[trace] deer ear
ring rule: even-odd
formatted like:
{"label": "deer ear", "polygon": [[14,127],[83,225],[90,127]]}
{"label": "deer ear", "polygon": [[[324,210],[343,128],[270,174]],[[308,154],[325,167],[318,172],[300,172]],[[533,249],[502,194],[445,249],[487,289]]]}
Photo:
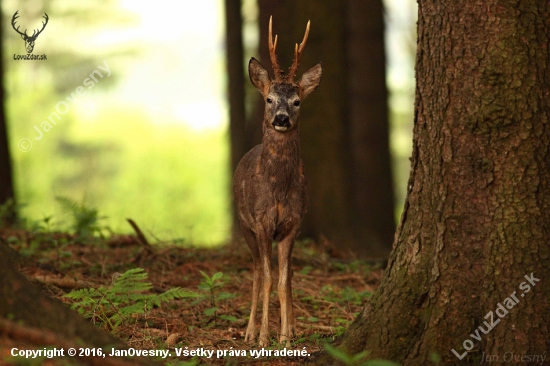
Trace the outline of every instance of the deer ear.
{"label": "deer ear", "polygon": [[321,80],[322,72],[322,68],[321,63],[318,63],[302,75],[302,76],[298,84],[300,88],[301,99],[303,99],[312,92],[314,91],[319,84]]}
{"label": "deer ear", "polygon": [[249,76],[252,83],[264,96],[266,95],[270,85],[271,85],[271,80],[268,72],[255,58],[251,58],[249,62]]}

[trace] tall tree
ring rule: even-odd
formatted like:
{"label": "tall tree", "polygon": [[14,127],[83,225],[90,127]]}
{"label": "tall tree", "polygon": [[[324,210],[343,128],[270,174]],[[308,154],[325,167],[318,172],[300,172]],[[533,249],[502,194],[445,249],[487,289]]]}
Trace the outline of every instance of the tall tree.
{"label": "tall tree", "polygon": [[[532,357],[522,359],[523,364],[540,364],[532,356],[541,355],[550,349],[550,261],[550,98],[550,3],[537,1],[463,0],[443,1],[419,0],[415,114],[412,164],[407,197],[396,240],[383,281],[362,312],[337,344],[344,351],[353,354],[363,350],[371,351],[370,356],[390,359],[405,365],[428,365],[432,353],[439,354],[443,365],[478,364],[489,359],[502,364],[506,353]],[[326,359],[320,359],[318,363],[332,363]]]}
{"label": "tall tree", "polygon": [[392,176],[392,165],[389,146],[388,94],[386,84],[386,64],[384,36],[384,16],[383,1],[348,0],[347,5],[346,38],[347,64],[347,116],[350,126],[348,130],[349,146],[351,153],[351,189],[353,209],[352,220],[353,227],[362,229],[357,235],[386,257],[389,253],[395,231],[393,183]]}
{"label": "tall tree", "polygon": [[[243,65],[243,48],[242,27],[241,4],[241,0],[225,0],[226,42],[226,62],[228,78],[228,94],[230,118],[229,118],[231,149],[231,172],[234,172],[241,158],[251,147],[247,142],[247,137],[245,127],[246,116],[245,113],[245,92],[244,85],[245,79]],[[232,204],[233,231],[238,230],[238,223],[235,204]],[[227,191],[230,192],[230,186]]]}
{"label": "tall tree", "polygon": [[[4,104],[5,102],[4,81],[4,58],[0,58],[0,206],[14,200],[14,193],[12,175],[11,158],[9,148],[9,144],[6,120]],[[12,206],[6,217],[0,219],[5,220],[4,224],[11,224],[15,219],[15,212]],[[4,30],[2,25],[0,28],[0,55],[3,55],[3,49],[4,39],[3,34]]]}
{"label": "tall tree", "polygon": [[[274,21],[274,32],[278,34],[280,39],[300,43],[305,23],[310,19],[312,23],[310,36],[301,63],[304,69],[322,60],[324,68],[323,79],[316,93],[309,102],[304,104],[303,119],[301,123],[301,144],[306,173],[309,183],[310,207],[302,225],[303,235],[312,237],[325,236],[343,248],[348,248],[357,253],[373,256],[388,256],[394,231],[392,183],[389,156],[383,32],[382,2],[377,0],[375,5],[365,5],[360,1],[345,1],[317,2],[312,0],[302,1],[281,1],[276,3],[266,0],[259,0],[260,36],[260,60],[268,67],[267,42],[267,22],[272,14]],[[281,65],[291,65],[294,48],[280,46],[278,50]],[[373,24],[366,27],[362,24]]]}

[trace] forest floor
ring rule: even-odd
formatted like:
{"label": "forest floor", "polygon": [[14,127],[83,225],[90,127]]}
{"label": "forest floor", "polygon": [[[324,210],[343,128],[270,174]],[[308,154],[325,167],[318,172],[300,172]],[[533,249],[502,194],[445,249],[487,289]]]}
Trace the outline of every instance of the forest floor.
{"label": "forest floor", "polygon": [[[276,293],[277,271],[276,247],[273,251],[274,287],[270,302],[270,326],[272,345],[259,357],[251,356],[251,350],[262,350],[258,345],[244,342],[244,334],[250,311],[252,284],[252,264],[251,255],[244,241],[214,248],[199,248],[160,242],[150,245],[142,235],[129,235],[85,236],[54,232],[7,229],[0,229],[0,237],[26,259],[20,268],[30,281],[52,296],[73,307],[98,326],[108,331],[134,349],[169,350],[171,355],[165,359],[157,358],[158,363],[170,365],[268,364],[273,365],[292,365],[306,362],[316,352],[344,331],[353,320],[379,284],[382,274],[380,265],[353,258],[340,252],[329,242],[298,241],[293,252],[293,293],[295,313],[297,320],[297,336],[290,345],[280,346],[276,340],[279,326],[279,301]],[[10,348],[20,346],[21,342],[0,334],[0,364],[22,364],[9,355]],[[44,358],[33,364],[73,364],[69,359],[60,363]],[[298,357],[285,355],[285,349],[297,350],[307,355]],[[189,352],[202,349],[203,355],[176,355],[177,351]],[[212,352],[210,358],[205,352]]]}

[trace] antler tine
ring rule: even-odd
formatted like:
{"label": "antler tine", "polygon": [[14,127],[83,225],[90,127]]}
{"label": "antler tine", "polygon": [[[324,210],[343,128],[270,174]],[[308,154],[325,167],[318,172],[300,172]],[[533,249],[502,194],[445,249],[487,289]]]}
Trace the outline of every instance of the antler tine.
{"label": "antler tine", "polygon": [[15,23],[17,19],[18,17],[19,19],[18,9],[14,14],[12,18],[12,26],[15,27]]}
{"label": "antler tine", "polygon": [[280,68],[277,57],[276,52],[278,38],[276,34],[273,40],[272,33],[272,16],[270,17],[268,35],[269,50],[272,67],[276,81],[281,81],[283,72]]}
{"label": "antler tine", "polygon": [[43,17],[45,20],[45,22],[42,22],[43,25],[41,30],[39,30],[37,36],[42,32],[48,23],[49,18],[46,12],[45,15]]}
{"label": "antler tine", "polygon": [[287,81],[292,81],[295,77],[298,69],[301,56],[301,55],[306,44],[308,39],[310,28],[310,21],[308,21],[303,39],[299,46],[296,43],[295,47],[295,53],[294,60],[292,65],[289,69],[289,73],[287,77]]}
{"label": "antler tine", "polygon": [[[17,26],[17,29],[16,26],[16,21],[19,17],[18,13],[18,9],[14,14],[12,18],[12,26],[15,31],[21,35],[24,35],[24,33],[20,32],[19,30],[20,26]],[[26,35],[26,31],[25,30],[25,35]]]}
{"label": "antler tine", "polygon": [[308,22],[306,26],[306,30],[302,41],[300,44],[300,45],[299,49],[300,55],[303,50],[304,47],[307,42],[309,34],[310,28],[310,22],[308,19]]}

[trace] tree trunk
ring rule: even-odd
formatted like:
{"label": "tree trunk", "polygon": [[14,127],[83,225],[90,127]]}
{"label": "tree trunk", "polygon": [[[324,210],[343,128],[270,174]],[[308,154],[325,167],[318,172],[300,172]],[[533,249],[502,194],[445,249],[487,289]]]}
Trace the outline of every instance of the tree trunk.
{"label": "tree trunk", "polygon": [[[228,78],[228,95],[230,116],[229,116],[231,155],[231,172],[234,172],[240,160],[249,149],[247,142],[245,127],[246,116],[245,115],[245,93],[244,84],[245,80],[244,71],[242,27],[241,4],[241,0],[225,0],[226,42],[226,62]],[[233,202],[232,207],[233,229],[234,234],[240,232],[235,205]],[[228,191],[231,192],[230,186]]]}
{"label": "tree trunk", "polygon": [[[389,359],[407,365],[431,365],[432,353],[437,353],[444,365],[472,365],[491,361],[501,365],[512,354],[523,358],[521,364],[541,364],[541,358],[550,348],[550,246],[550,51],[550,3],[533,0],[506,2],[495,0],[474,0],[436,1],[420,0],[419,7],[415,115],[412,164],[407,197],[394,248],[383,281],[363,311],[338,342],[340,349],[352,354],[365,350],[371,351],[371,357]],[[326,355],[316,363],[327,364],[334,363]]]}
{"label": "tree trunk", "polygon": [[120,341],[90,323],[60,302],[45,295],[14,268],[20,260],[18,255],[1,240],[0,245],[0,276],[2,280],[0,284],[0,318],[8,319],[21,323],[26,326],[38,328],[50,331],[65,339],[80,339],[90,346],[106,346],[112,344],[125,347]]}
{"label": "tree trunk", "polygon": [[386,63],[384,37],[384,17],[382,0],[349,0],[347,4],[347,93],[348,115],[350,127],[348,132],[351,152],[351,192],[353,209],[352,224],[359,241],[369,243],[364,247],[368,254],[376,253],[380,257],[388,258],[395,231],[393,178],[392,180],[392,165],[389,146],[388,94],[386,84]]}
{"label": "tree trunk", "polygon": [[2,279],[0,286],[0,318],[6,318],[23,324],[27,326],[48,330],[65,339],[82,339],[86,345],[99,347],[114,344],[125,347],[120,341],[90,323],[60,302],[45,295],[35,287],[13,267],[14,261],[13,253],[8,256],[10,249],[0,242],[0,275]]}
{"label": "tree trunk", "polygon": [[[68,348],[100,347],[109,355],[112,348],[121,349],[128,348],[123,342],[95,326],[59,301],[49,297],[33,285],[20,273],[15,268],[22,260],[17,253],[13,250],[0,238],[0,301],[0,334],[21,342],[24,346],[54,346],[65,349],[65,357]],[[82,357],[77,353],[76,357],[85,364],[94,365],[156,365],[156,363],[145,358],[129,357],[120,358]]]}
{"label": "tree trunk", "polygon": [[287,11],[287,16],[279,21],[274,17],[274,32],[280,35],[278,50],[280,63],[286,67],[291,65],[294,54],[294,43],[301,42],[307,22],[311,19],[311,30],[306,48],[303,53],[297,78],[305,71],[320,61],[324,64],[322,82],[316,90],[302,105],[300,126],[301,140],[301,152],[308,181],[308,188],[310,200],[309,208],[301,227],[302,234],[307,237],[325,236],[335,243],[338,247],[356,249],[353,232],[350,226],[352,211],[350,192],[350,176],[351,152],[346,148],[347,142],[346,130],[350,127],[346,114],[346,81],[345,6],[344,1],[339,0],[327,2],[308,1],[288,1],[284,7]]}
{"label": "tree trunk", "polygon": [[265,66],[269,67],[267,48],[267,25],[269,18],[273,14],[273,31],[279,38],[277,50],[282,67],[289,67],[293,58],[293,44],[302,40],[307,21],[311,20],[311,33],[301,61],[298,76],[319,61],[323,63],[323,78],[319,87],[303,104],[300,126],[302,155],[309,184],[310,205],[301,228],[303,236],[314,237],[324,236],[341,248],[372,257],[387,257],[391,246],[394,231],[393,196],[388,143],[388,130],[385,77],[385,61],[383,43],[383,22],[381,2],[342,1],[320,2],[311,0],[275,2],[260,0],[260,53]]}
{"label": "tree trunk", "polygon": [[[14,201],[15,198],[13,186],[11,160],[9,149],[9,142],[7,128],[5,109],[5,94],[3,80],[4,80],[3,71],[3,57],[0,61],[0,205],[8,204],[9,211],[5,213],[5,217],[0,217],[0,225],[10,225],[14,223],[16,216]],[[2,54],[3,48],[3,30],[0,28],[0,54]]]}

